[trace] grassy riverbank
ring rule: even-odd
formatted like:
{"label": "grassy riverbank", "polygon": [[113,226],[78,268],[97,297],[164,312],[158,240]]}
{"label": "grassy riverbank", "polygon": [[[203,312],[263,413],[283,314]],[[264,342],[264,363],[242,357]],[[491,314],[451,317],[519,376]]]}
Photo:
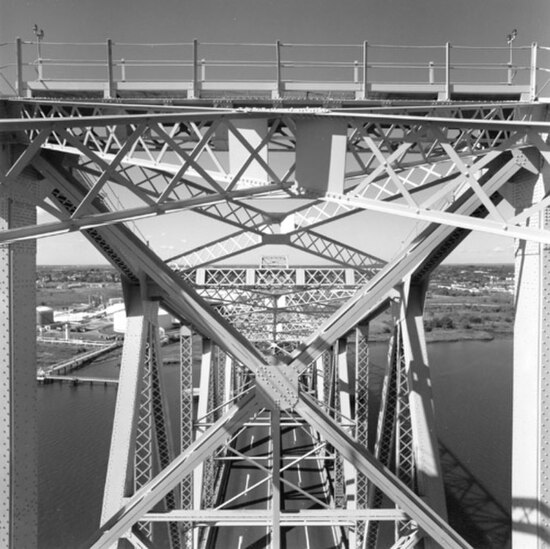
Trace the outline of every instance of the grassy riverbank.
{"label": "grassy riverbank", "polygon": [[[467,294],[454,296],[435,294],[428,294],[424,317],[424,324],[427,341],[491,340],[496,337],[510,336],[513,331],[513,322],[514,316],[512,295],[504,292],[489,292],[484,295],[477,295]],[[370,338],[375,341],[386,340],[391,330],[392,320],[390,310],[386,312],[371,323],[370,332]]]}

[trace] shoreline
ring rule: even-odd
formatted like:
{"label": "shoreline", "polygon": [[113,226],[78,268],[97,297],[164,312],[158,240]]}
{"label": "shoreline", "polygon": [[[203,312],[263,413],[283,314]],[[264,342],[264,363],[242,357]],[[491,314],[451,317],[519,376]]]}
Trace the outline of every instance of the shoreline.
{"label": "shoreline", "polygon": [[[461,329],[441,330],[437,329],[426,333],[426,343],[471,341],[491,341],[496,339],[511,338],[514,332],[494,332],[482,330],[465,330]],[[390,334],[386,333],[374,333],[369,335],[369,341],[374,342],[384,342],[388,340]]]}

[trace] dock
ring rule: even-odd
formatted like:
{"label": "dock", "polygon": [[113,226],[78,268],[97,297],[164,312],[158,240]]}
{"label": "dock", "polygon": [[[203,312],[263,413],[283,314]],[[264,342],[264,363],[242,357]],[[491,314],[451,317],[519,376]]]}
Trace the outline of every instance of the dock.
{"label": "dock", "polygon": [[111,385],[118,386],[118,379],[110,378],[72,376],[62,375],[41,375],[36,377],[41,384],[48,384],[56,382],[67,383],[74,386],[83,384],[96,385],[102,385],[106,386]]}

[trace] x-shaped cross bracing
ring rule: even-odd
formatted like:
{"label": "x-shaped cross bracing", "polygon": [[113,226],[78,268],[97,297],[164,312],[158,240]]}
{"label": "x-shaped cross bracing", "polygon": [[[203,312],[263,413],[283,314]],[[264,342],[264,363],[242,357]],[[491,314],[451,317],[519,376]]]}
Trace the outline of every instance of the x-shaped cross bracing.
{"label": "x-shaped cross bracing", "polygon": [[[417,496],[409,491],[390,473],[379,465],[367,451],[305,394],[301,392],[293,377],[302,372],[329,346],[360,322],[377,313],[389,299],[394,287],[408,277],[412,277],[453,234],[461,216],[470,217],[482,206],[502,223],[501,214],[493,207],[492,196],[525,166],[536,172],[537,163],[529,160],[529,151],[511,154],[502,150],[524,145],[527,138],[533,135],[542,155],[547,156],[546,144],[540,134],[548,130],[547,125],[532,123],[442,120],[423,121],[410,117],[365,115],[366,125],[356,121],[363,117],[330,114],[352,120],[362,145],[370,151],[372,161],[359,163],[365,172],[363,182],[349,186],[355,190],[354,200],[367,200],[361,193],[377,185],[386,198],[384,204],[404,206],[410,211],[425,205],[417,200],[419,184],[408,174],[402,177],[415,161],[406,156],[417,155],[419,163],[445,156],[458,172],[452,180],[448,171],[421,180],[420,188],[427,188],[439,179],[445,191],[439,198],[446,204],[439,214],[455,217],[446,224],[427,216],[433,204],[423,212],[425,225],[420,235],[393,261],[386,266],[316,332],[290,359],[284,370],[268,365],[265,358],[240,334],[211,309],[205,302],[123,226],[95,224],[86,234],[135,284],[139,281],[179,317],[193,324],[263,380],[257,389],[241,400],[155,478],[138,491],[101,530],[96,546],[104,546],[123,536],[190,472],[219,446],[245,421],[264,406],[266,397],[271,406],[280,399],[306,421],[386,494],[430,536],[446,547],[468,547],[466,543],[458,536]],[[150,123],[156,130],[155,137],[173,146],[177,143],[162,125],[180,123],[177,117],[161,116],[154,121],[146,117],[115,117],[101,122],[80,120],[82,126],[109,128],[110,136],[88,130],[83,138],[86,146],[79,139],[84,134],[70,133],[75,121],[46,120],[36,126],[35,144],[26,149],[3,178],[12,181],[32,159],[36,168],[48,178],[57,192],[54,196],[70,217],[64,221],[77,222],[81,215],[109,215],[100,198],[110,179],[129,186],[127,172],[116,170],[123,165],[134,144],[146,145],[144,125]],[[96,164],[100,172],[97,187],[86,187],[62,167],[35,157],[54,133],[58,152],[67,145]],[[86,147],[117,144],[112,130],[124,124],[133,127],[126,142],[106,160],[105,151],[90,152]],[[195,156],[181,154],[182,166],[176,174],[183,177],[187,169],[197,168]],[[253,149],[236,136],[253,158],[269,172],[259,152],[267,141]],[[218,180],[199,170],[211,192],[223,190]],[[178,183],[172,178],[157,199],[162,201],[174,192]],[[406,141],[394,149],[393,142],[416,138],[415,147]],[[155,142],[156,148],[166,154],[165,146]],[[420,146],[427,139],[433,139],[427,148]],[[356,148],[353,155],[360,158],[362,152]],[[270,369],[277,380],[270,382]],[[465,158],[474,158],[471,167]],[[104,218],[107,223],[121,220]],[[206,148],[206,137],[200,147]],[[228,185],[235,186],[236,177]]]}
{"label": "x-shaped cross bracing", "polygon": [[[194,324],[253,372],[257,373],[267,367],[265,360],[255,349],[220,318],[187,286],[154,258],[153,254],[122,227],[113,226],[102,229],[113,250],[128,260],[135,273],[142,273],[158,287],[164,304],[179,316]],[[367,451],[356,443],[348,434],[284,376],[279,376],[279,390],[294,392],[294,410],[331,443],[336,445],[347,459],[384,491],[429,534],[446,546],[453,547],[469,546],[451,531],[447,525],[416,496],[403,487],[388,471],[381,469]],[[309,340],[309,345],[297,352],[289,366],[299,371],[308,367],[324,348],[378,308],[388,297],[396,283],[413,274],[438,245],[442,244],[453,231],[449,227],[429,225],[423,239],[413,243],[397,261],[391,263],[366,285],[365,289],[327,322],[321,331]],[[202,448],[202,458],[223,443],[229,432],[247,419],[261,404],[251,395],[210,429],[148,485],[134,495],[115,517],[104,526],[97,547],[110,543],[126,533],[145,513],[196,466],[197,448]],[[512,158],[499,158],[482,182],[489,196],[521,168]],[[78,192],[78,187],[68,182],[59,171],[42,165],[44,172],[69,196]],[[471,191],[463,196],[456,208],[460,213],[471,213],[478,207],[479,201],[475,193]]]}

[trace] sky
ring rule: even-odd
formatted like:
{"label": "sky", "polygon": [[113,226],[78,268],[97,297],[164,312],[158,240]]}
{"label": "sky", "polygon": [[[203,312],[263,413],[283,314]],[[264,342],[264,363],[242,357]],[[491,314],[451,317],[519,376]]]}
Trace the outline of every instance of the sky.
{"label": "sky", "polygon": [[[506,46],[506,36],[515,28],[519,32],[514,46],[526,46],[534,42],[549,46],[548,25],[550,18],[550,0],[214,0],[2,0],[0,6],[0,43],[13,43],[16,37],[26,40],[34,40],[32,28],[35,23],[45,31],[45,42],[103,42],[108,38],[121,42],[185,42],[196,39],[202,42],[271,42],[351,44],[367,40],[372,44],[421,45],[440,45],[446,42],[459,45],[488,46]],[[40,239],[38,250],[38,264],[74,263],[77,256],[83,264],[105,262],[89,245],[83,245],[83,236],[73,234],[68,236]],[[513,258],[513,244],[511,240],[487,235],[473,235],[450,258],[451,263],[510,262]],[[143,231],[153,244],[166,247],[162,255],[168,256],[179,246],[189,244],[190,237],[167,222],[161,229],[145,223]],[[0,49],[0,58],[13,47],[9,45]]]}

